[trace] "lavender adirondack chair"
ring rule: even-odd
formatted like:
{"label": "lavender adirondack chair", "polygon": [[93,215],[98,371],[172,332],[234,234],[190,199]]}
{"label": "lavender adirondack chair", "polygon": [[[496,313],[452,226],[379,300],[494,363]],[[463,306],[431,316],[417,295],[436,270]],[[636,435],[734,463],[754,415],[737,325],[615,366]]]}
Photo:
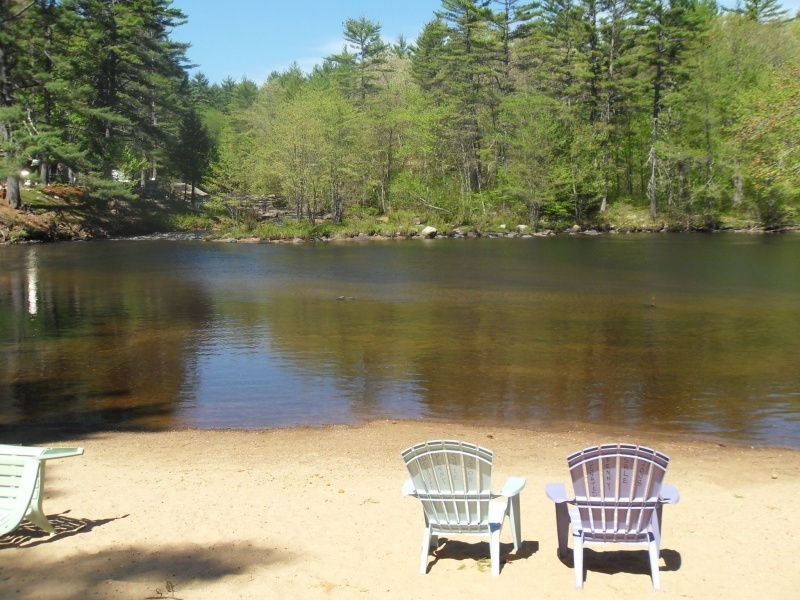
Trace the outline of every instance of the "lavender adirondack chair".
{"label": "lavender adirondack chair", "polygon": [[659,566],[662,508],[664,504],[676,504],[679,499],[677,488],[663,482],[669,460],[667,456],[648,447],[626,444],[605,444],[584,449],[569,456],[567,460],[575,495],[572,499],[567,498],[564,484],[547,484],[546,489],[547,496],[555,502],[558,539],[558,553],[561,558],[566,556],[568,527],[572,528],[575,583],[576,588],[583,588],[583,548],[586,543],[609,543],[642,544],[648,547],[653,587],[660,590]]}
{"label": "lavender adirondack chair", "polygon": [[527,481],[522,477],[509,477],[499,494],[491,493],[491,476],[493,453],[489,450],[470,443],[447,440],[419,443],[403,451],[402,455],[411,477],[402,488],[403,495],[417,497],[422,503],[425,519],[420,570],[421,575],[426,573],[429,551],[437,545],[437,536],[444,534],[481,535],[489,537],[492,575],[500,575],[500,536],[505,517],[509,516],[515,550],[519,550],[521,540],[519,495]]}

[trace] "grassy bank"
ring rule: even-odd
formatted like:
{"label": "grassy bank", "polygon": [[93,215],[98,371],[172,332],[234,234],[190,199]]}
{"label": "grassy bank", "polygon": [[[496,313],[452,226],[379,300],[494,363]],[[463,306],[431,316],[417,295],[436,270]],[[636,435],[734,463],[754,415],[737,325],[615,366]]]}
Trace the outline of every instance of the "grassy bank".
{"label": "grassy bank", "polygon": [[121,200],[92,198],[79,188],[66,186],[36,186],[22,190],[23,208],[18,210],[0,204],[0,242],[11,243],[38,241],[82,240],[141,235],[173,231],[207,231],[209,239],[236,241],[307,241],[323,239],[412,238],[423,236],[426,228],[434,228],[436,237],[508,237],[570,233],[690,231],[771,231],[798,230],[798,223],[789,221],[777,227],[765,228],[755,217],[743,212],[710,219],[676,212],[664,212],[653,222],[646,209],[622,203],[614,205],[606,212],[578,223],[568,220],[558,222],[538,221],[532,224],[512,214],[493,213],[454,222],[437,213],[397,211],[381,216],[372,210],[353,208],[342,224],[334,224],[328,219],[295,219],[288,210],[279,210],[267,216],[250,209],[211,202],[196,210],[182,200]]}
{"label": "grassy bank", "polygon": [[19,211],[4,204],[0,205],[0,242],[14,242],[83,240],[103,238],[114,236],[139,235],[173,230],[175,221],[178,216],[188,211],[184,203],[143,199],[134,201],[92,198],[80,188],[68,186],[28,186],[21,190],[23,205]]}

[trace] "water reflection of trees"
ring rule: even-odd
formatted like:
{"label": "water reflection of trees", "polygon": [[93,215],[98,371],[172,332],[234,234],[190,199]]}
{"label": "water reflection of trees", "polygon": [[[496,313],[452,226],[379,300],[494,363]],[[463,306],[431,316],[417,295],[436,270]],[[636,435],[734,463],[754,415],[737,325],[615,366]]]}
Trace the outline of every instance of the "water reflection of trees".
{"label": "water reflection of trees", "polygon": [[[304,394],[327,408],[319,391],[332,392],[358,417],[399,414],[513,424],[579,420],[638,428],[715,431],[728,435],[760,435],[759,429],[785,427],[779,416],[800,414],[800,310],[790,285],[769,287],[763,297],[715,293],[713,285],[681,286],[661,275],[638,285],[642,273],[662,273],[646,265],[612,272],[623,281],[612,286],[605,271],[558,269],[552,274],[536,258],[537,269],[520,275],[510,266],[492,278],[492,260],[479,269],[469,255],[445,256],[402,273],[372,281],[375,265],[359,253],[356,270],[339,254],[290,255],[295,262],[282,263],[284,253],[263,253],[258,247],[238,252],[235,272],[203,255],[187,251],[183,271],[167,261],[162,268],[139,267],[160,257],[157,246],[129,252],[124,265],[83,263],[98,254],[58,263],[48,252],[34,262],[26,252],[13,253],[0,278],[0,424],[67,419],[91,428],[103,424],[172,425],[177,402],[192,396],[191,383],[206,377],[197,347],[231,367],[232,398],[249,409],[267,411],[270,402],[248,404],[255,389],[269,397],[265,383],[288,384],[274,395]],[[276,359],[275,380],[259,379],[258,362],[238,361],[237,355],[254,357],[264,352]],[[342,287],[360,299],[339,302]],[[461,266],[444,278],[436,275],[452,263]],[[267,274],[252,257],[273,261]],[[248,378],[249,386],[235,387],[238,375]],[[660,290],[652,307],[650,288]],[[463,253],[474,246],[452,246]]]}
{"label": "water reflection of trees", "polygon": [[342,302],[299,298],[275,299],[265,312],[275,343],[303,369],[326,369],[341,382],[363,382],[353,401],[368,412],[399,379],[414,383],[427,416],[505,422],[578,421],[643,428],[749,435],[759,426],[754,403],[770,414],[768,390],[777,387],[799,390],[800,321],[797,310],[786,306],[769,310],[746,299],[715,297],[674,297],[656,306],[608,296],[596,296],[577,306],[553,296],[538,300],[534,295],[528,304]]}
{"label": "water reflection of trees", "polygon": [[169,426],[181,390],[187,383],[193,366],[197,331],[209,318],[209,299],[196,284],[137,271],[99,271],[47,268],[32,270],[20,260],[2,274],[5,293],[0,299],[0,418],[5,425],[58,423],[67,426],[93,429],[114,426]]}

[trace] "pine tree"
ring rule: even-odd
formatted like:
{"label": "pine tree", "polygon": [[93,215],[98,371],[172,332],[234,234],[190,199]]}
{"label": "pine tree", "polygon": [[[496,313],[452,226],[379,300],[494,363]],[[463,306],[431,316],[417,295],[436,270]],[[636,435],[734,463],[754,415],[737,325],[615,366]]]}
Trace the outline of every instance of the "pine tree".
{"label": "pine tree", "polygon": [[512,70],[513,57],[512,48],[514,42],[526,32],[533,15],[534,3],[523,3],[518,0],[493,0],[493,4],[500,6],[493,18],[498,30],[500,50],[499,54],[500,88],[504,96],[513,91]]}
{"label": "pine tree", "polygon": [[636,34],[631,25],[635,13],[632,0],[603,0],[599,6],[603,15],[598,26],[599,40],[598,51],[600,56],[599,99],[599,131],[601,158],[602,196],[600,211],[605,212],[608,206],[613,187],[618,195],[622,186],[619,181],[619,173],[628,172],[628,189],[632,185],[630,173],[633,168],[628,164],[619,165],[612,155],[623,142],[620,135],[622,125],[630,123],[633,118],[631,107],[636,91],[635,71],[636,63],[634,51]]}
{"label": "pine tree", "polygon": [[447,43],[443,47],[441,61],[445,78],[442,83],[455,111],[453,115],[453,141],[461,152],[462,194],[466,196],[473,192],[482,192],[485,184],[484,145],[486,131],[482,124],[482,112],[485,108],[490,112],[495,111],[499,103],[495,93],[498,89],[492,86],[493,67],[498,57],[495,39],[490,34],[494,16],[488,6],[490,0],[442,0],[442,9],[436,14],[448,27]]}
{"label": "pine tree", "polygon": [[5,192],[7,203],[16,208],[21,207],[21,199],[19,191],[19,178],[21,169],[25,166],[26,156],[24,151],[26,122],[23,108],[18,102],[16,97],[27,69],[27,58],[22,45],[22,38],[16,32],[28,30],[32,13],[30,12],[33,2],[26,3],[12,0],[0,0],[0,178],[5,179]]}
{"label": "pine tree", "polygon": [[[518,0],[494,0],[492,4],[499,5],[499,10],[494,14],[495,34],[498,38],[499,54],[499,59],[496,76],[498,83],[500,94],[503,98],[507,97],[515,91],[515,80],[513,72],[515,68],[516,56],[514,45],[526,32],[533,17],[533,3],[523,3]],[[498,113],[494,118],[499,131],[500,141],[497,145],[496,160],[498,167],[498,181],[505,180],[508,169],[508,142],[513,123],[503,120]]]}
{"label": "pine tree", "polygon": [[201,72],[195,72],[189,80],[188,84],[192,94],[193,102],[198,105],[203,106],[208,106],[212,104],[210,80]]}
{"label": "pine tree", "polygon": [[400,34],[397,39],[395,43],[392,45],[391,50],[392,54],[401,58],[407,58],[411,56],[414,52],[414,47],[410,45],[404,35]]}
{"label": "pine tree", "polygon": [[647,189],[650,216],[652,220],[656,220],[658,203],[659,139],[662,128],[666,125],[662,121],[662,115],[668,95],[680,89],[690,76],[685,62],[691,51],[691,46],[698,42],[698,36],[702,29],[701,14],[696,9],[696,0],[647,0],[641,4],[640,17],[646,28],[641,47],[649,68],[647,75],[651,93],[651,141],[648,162],[650,172]]}
{"label": "pine tree", "polygon": [[425,24],[415,44],[416,49],[412,57],[411,70],[413,79],[421,89],[435,97],[440,95],[443,87],[445,76],[444,54],[449,32],[445,23],[438,17]]}
{"label": "pine tree", "polygon": [[175,150],[175,161],[184,181],[184,196],[186,183],[190,185],[190,201],[194,207],[196,200],[196,187],[200,186],[211,158],[212,144],[208,130],[203,123],[197,110],[194,106],[189,106],[182,117],[177,146]]}
{"label": "pine tree", "polygon": [[344,87],[348,92],[358,98],[362,107],[366,104],[367,96],[374,93],[377,88],[376,80],[381,69],[386,62],[386,58],[389,47],[380,37],[381,25],[377,22],[369,20],[362,16],[358,19],[348,19],[344,24],[343,36],[347,43],[341,54],[331,56],[327,59],[337,64],[343,69],[344,73],[352,75],[353,83]]}
{"label": "pine tree", "polygon": [[127,3],[114,0],[71,0],[68,6],[80,18],[72,58],[73,77],[85,86],[88,126],[84,131],[95,177],[108,179],[114,169],[126,162],[145,163],[149,167],[141,169],[143,186],[147,173],[155,179],[155,167],[159,159],[164,160],[166,141],[177,130],[179,101],[176,96],[183,80],[186,45],[173,42],[167,37],[170,30],[184,21],[184,16],[179,10],[171,8],[169,0],[135,0]]}
{"label": "pine tree", "polygon": [[750,19],[759,22],[765,22],[782,20],[787,18],[788,10],[782,8],[778,0],[745,0],[743,7],[735,10]]}

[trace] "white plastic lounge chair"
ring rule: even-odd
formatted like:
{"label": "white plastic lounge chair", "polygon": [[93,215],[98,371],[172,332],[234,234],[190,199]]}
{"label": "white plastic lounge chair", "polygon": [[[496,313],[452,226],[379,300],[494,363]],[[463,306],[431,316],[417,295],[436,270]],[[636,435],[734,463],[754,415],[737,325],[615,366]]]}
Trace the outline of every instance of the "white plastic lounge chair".
{"label": "white plastic lounge chair", "polygon": [[558,553],[561,558],[566,556],[568,527],[572,528],[575,584],[576,588],[583,588],[583,548],[586,543],[613,543],[642,544],[648,547],[653,586],[656,591],[660,589],[659,567],[662,504],[676,504],[680,498],[677,489],[663,482],[669,458],[665,455],[647,447],[625,444],[605,444],[584,449],[569,456],[567,460],[576,497],[568,499],[564,484],[547,484],[546,489],[547,496],[556,503],[556,515],[558,538]]}
{"label": "white plastic lounge chair", "polygon": [[16,529],[25,517],[35,490],[39,473],[39,462],[33,459],[19,456],[0,456],[0,535],[4,535]]}
{"label": "white plastic lounge chair", "polygon": [[42,507],[46,460],[69,457],[83,454],[83,448],[36,447],[8,445],[0,444],[0,465],[14,457],[31,459],[36,465],[37,476],[35,480],[35,484],[24,517],[51,535],[55,535],[55,529],[44,514]]}
{"label": "white plastic lounge chair", "polygon": [[491,477],[493,454],[490,450],[465,442],[444,440],[420,443],[403,451],[402,455],[411,477],[402,488],[403,496],[413,496],[421,500],[425,518],[420,573],[426,574],[429,550],[436,547],[438,535],[481,535],[489,537],[492,575],[499,575],[500,567],[499,553],[501,528],[507,514],[511,523],[514,548],[520,550],[520,518],[519,495],[527,481],[522,477],[510,477],[498,495],[491,492]]}

